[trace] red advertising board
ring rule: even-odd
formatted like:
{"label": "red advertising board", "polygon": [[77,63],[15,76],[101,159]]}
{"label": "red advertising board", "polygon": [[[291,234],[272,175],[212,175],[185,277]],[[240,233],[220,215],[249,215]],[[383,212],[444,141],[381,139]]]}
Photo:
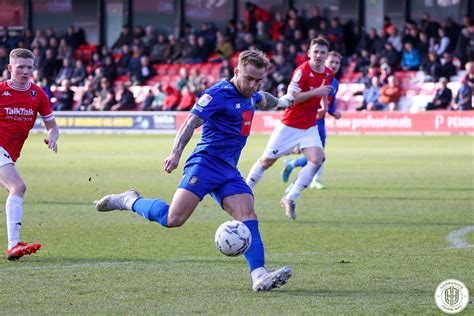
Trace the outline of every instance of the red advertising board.
{"label": "red advertising board", "polygon": [[[343,112],[342,118],[338,120],[328,116],[326,120],[326,125],[329,133],[334,133],[377,134],[474,134],[474,111],[459,112],[441,111],[414,113],[409,113],[367,112]],[[283,112],[255,112],[252,127],[252,133],[271,133]]]}

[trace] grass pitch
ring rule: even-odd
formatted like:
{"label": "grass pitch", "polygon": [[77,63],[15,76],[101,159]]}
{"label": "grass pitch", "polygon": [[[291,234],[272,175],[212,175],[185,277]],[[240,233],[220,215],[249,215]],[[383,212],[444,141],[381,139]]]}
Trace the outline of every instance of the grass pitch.
{"label": "grass pitch", "polygon": [[[167,230],[132,213],[124,212],[98,213],[91,202],[106,194],[136,187],[144,197],[160,197],[169,201],[179,181],[184,160],[177,171],[168,176],[162,169],[162,162],[172,147],[172,136],[116,135],[61,135],[59,155],[53,155],[42,142],[43,135],[31,135],[17,165],[28,186],[24,207],[22,240],[43,242],[43,249],[16,262],[0,260],[0,314],[230,314],[258,315],[291,314],[440,314],[433,300],[435,287],[444,279],[455,278],[464,282],[474,296],[474,248],[455,248],[447,239],[448,233],[474,224],[474,138],[460,136],[432,137],[330,136],[327,149],[327,161],[324,178],[327,189],[320,191],[306,190],[297,204],[298,220],[289,222],[278,204],[286,186],[280,181],[281,161],[268,171],[254,192],[268,267],[292,266],[294,274],[287,285],[270,293],[253,293],[244,257],[228,258],[219,253],[213,243],[214,232],[221,223],[230,218],[207,196],[185,226],[179,229]],[[265,146],[268,136],[252,135],[240,161],[240,168],[244,177]],[[1,248],[6,249],[5,214],[2,206],[0,213]],[[474,245],[474,231],[461,236],[465,244]],[[474,314],[472,302],[462,314]],[[194,138],[182,158],[189,153],[198,138]],[[7,193],[1,192],[0,197],[3,202]]]}

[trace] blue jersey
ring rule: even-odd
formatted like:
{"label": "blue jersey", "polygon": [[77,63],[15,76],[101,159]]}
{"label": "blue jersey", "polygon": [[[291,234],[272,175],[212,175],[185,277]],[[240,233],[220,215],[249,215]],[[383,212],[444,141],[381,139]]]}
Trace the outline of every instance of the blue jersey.
{"label": "blue jersey", "polygon": [[188,160],[191,160],[194,156],[203,154],[212,156],[228,164],[232,167],[236,169],[241,152],[246,143],[247,138],[250,133],[251,125],[254,113],[255,104],[261,102],[262,98],[261,94],[255,93],[249,98],[242,96],[231,82],[227,80],[223,80],[206,89],[201,96],[192,109],[191,112],[205,121],[203,126],[202,137]]}
{"label": "blue jersey", "polygon": [[[332,115],[335,113],[336,109],[336,95],[338,91],[339,85],[339,81],[335,78],[334,77],[329,85],[333,88],[332,89],[328,96],[329,105],[328,108],[328,113]],[[325,126],[325,118],[320,118],[322,119],[317,120],[316,124],[319,126]]]}

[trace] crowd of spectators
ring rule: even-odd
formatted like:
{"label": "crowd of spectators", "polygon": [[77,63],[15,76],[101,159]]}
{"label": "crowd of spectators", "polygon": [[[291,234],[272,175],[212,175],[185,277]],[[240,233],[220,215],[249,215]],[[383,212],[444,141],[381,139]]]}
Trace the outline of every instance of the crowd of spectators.
{"label": "crowd of spectators", "polygon": [[[190,64],[215,63],[220,65],[219,75],[214,79],[231,78],[233,73],[231,61],[237,52],[248,49],[261,49],[271,57],[271,69],[262,84],[262,89],[278,94],[283,92],[295,67],[307,60],[308,42],[320,34],[329,40],[331,47],[345,56],[345,65],[353,64],[356,71],[362,74],[356,81],[367,85],[363,103],[357,110],[396,110],[396,104],[401,95],[400,86],[393,74],[397,71],[420,71],[422,81],[438,81],[442,78],[451,79],[465,66],[467,75],[462,86],[464,96],[467,88],[472,92],[474,73],[474,66],[469,62],[474,56],[474,25],[467,15],[460,25],[449,18],[442,22],[434,21],[426,13],[420,21],[407,21],[401,31],[393,25],[389,17],[385,17],[383,29],[371,29],[356,36],[353,22],[341,23],[338,17],[327,18],[318,6],[313,7],[307,18],[303,18],[296,8],[290,8],[286,15],[278,11],[273,15],[252,3],[247,3],[245,19],[241,21],[230,20],[225,29],[218,29],[210,22],[203,22],[198,29],[186,24],[181,37],[156,31],[152,25],[145,27],[139,25],[133,28],[125,25],[116,41],[110,47],[97,46],[88,59],[78,48],[87,43],[84,32],[71,25],[65,34],[59,36],[53,28],[17,33],[4,28],[0,30],[0,65],[3,79],[8,78],[7,64],[9,51],[17,46],[31,49],[36,54],[34,79],[52,98],[55,110],[133,110],[139,108],[145,110],[188,110],[203,90],[212,83],[199,73],[199,67],[182,67],[179,71],[179,78],[172,82],[158,82],[154,81],[162,64]],[[130,86],[148,86],[142,104],[138,107]],[[74,105],[74,87],[81,87],[83,93],[78,106]]]}

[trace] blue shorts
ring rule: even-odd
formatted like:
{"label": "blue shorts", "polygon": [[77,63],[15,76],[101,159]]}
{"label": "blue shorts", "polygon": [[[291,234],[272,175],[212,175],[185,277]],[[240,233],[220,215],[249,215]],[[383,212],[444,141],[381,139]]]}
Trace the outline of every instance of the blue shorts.
{"label": "blue shorts", "polygon": [[226,163],[213,157],[207,155],[199,154],[189,158],[184,167],[183,173],[183,177],[178,187],[189,191],[195,194],[202,200],[206,194],[210,194],[219,204],[223,209],[223,199],[227,196],[246,193],[253,195],[252,191],[243,178],[238,170],[230,166]]}
{"label": "blue shorts", "polygon": [[318,124],[318,130],[321,141],[323,148],[325,147],[326,135],[326,130],[325,125]]}

